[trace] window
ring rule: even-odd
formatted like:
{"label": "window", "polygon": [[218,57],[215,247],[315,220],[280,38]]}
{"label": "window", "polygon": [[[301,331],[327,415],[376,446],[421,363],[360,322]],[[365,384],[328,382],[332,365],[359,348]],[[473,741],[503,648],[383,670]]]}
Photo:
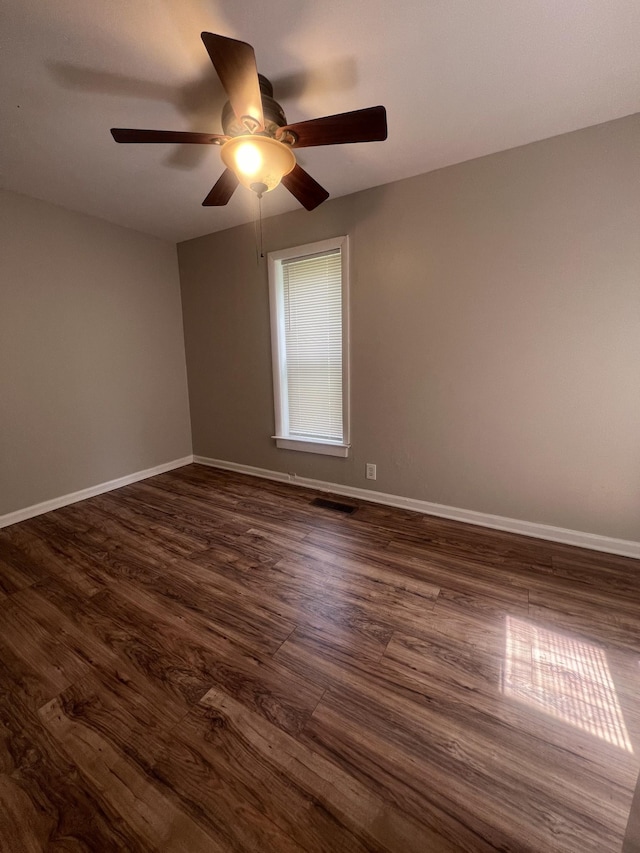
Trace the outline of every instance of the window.
{"label": "window", "polygon": [[279,448],[346,457],[349,449],[348,373],[348,237],[339,237],[328,240],[276,252],[269,253],[269,272],[273,369],[276,430],[274,437]]}

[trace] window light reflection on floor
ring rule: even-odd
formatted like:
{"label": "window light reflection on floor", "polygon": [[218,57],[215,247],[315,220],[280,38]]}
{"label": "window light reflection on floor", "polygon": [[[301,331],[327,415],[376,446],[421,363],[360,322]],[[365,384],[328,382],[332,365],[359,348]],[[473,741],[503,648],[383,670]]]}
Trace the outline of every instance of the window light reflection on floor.
{"label": "window light reflection on floor", "polygon": [[633,752],[604,651],[598,647],[587,642],[575,639],[517,618],[506,616],[506,655],[503,686],[505,695],[518,699],[627,751]]}

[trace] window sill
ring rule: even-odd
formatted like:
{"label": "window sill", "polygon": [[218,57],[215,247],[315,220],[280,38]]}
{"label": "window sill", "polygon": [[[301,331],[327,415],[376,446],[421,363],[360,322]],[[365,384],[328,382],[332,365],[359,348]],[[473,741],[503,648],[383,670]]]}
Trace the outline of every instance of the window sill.
{"label": "window sill", "polygon": [[347,457],[351,445],[338,442],[331,442],[323,440],[304,439],[276,436],[271,437],[275,439],[277,448],[340,457]]}

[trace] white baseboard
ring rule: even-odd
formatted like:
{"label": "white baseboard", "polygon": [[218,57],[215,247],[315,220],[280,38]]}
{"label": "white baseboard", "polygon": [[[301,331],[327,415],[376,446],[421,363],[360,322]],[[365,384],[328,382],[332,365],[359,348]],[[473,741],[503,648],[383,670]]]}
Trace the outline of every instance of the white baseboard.
{"label": "white baseboard", "polygon": [[344,485],[316,480],[265,469],[194,455],[195,463],[281,482],[291,482],[303,487],[367,501],[415,511],[426,514],[531,537],[624,556],[640,559],[640,542],[619,539],[542,524],[452,507],[420,500]]}
{"label": "white baseboard", "polygon": [[619,539],[500,516],[477,512],[381,492],[307,478],[232,462],[194,455],[171,461],[158,466],[131,474],[0,516],[0,529],[27,519],[121,487],[195,462],[207,466],[281,482],[290,482],[302,487],[414,511],[421,513],[555,542],[586,548],[592,550],[640,559],[640,542]]}
{"label": "white baseboard", "polygon": [[271,480],[282,482],[294,482],[298,485],[307,485],[301,478],[292,476],[286,473],[254,467],[232,462],[194,455],[193,459],[194,463],[225,470],[227,470]]}
{"label": "white baseboard", "polygon": [[131,474],[81,490],[46,501],[0,516],[0,529],[27,519],[124,486],[192,463],[194,460],[191,455]]}

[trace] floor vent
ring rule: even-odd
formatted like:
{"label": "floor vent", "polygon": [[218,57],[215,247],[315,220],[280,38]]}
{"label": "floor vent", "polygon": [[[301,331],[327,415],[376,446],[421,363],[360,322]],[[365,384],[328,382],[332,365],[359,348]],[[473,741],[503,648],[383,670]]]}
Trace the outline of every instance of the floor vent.
{"label": "floor vent", "polygon": [[353,514],[359,507],[324,498],[316,498],[311,501],[311,505],[340,512],[347,514]]}

